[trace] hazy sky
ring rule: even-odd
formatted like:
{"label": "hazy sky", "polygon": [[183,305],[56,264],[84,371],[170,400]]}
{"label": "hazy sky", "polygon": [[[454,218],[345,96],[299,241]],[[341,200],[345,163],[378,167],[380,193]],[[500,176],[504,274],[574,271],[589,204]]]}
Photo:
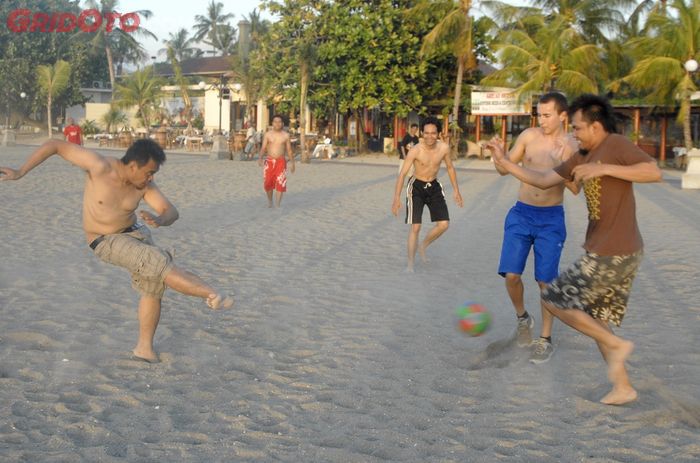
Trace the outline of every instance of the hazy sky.
{"label": "hazy sky", "polygon": [[[159,37],[158,42],[139,38],[142,44],[151,55],[155,55],[159,49],[163,48],[162,40],[168,38],[170,32],[174,33],[181,28],[186,28],[192,32],[196,15],[206,15],[207,6],[212,0],[198,1],[166,0],[119,0],[120,13],[126,13],[143,9],[149,9],[153,14],[150,20],[142,20],[142,25]],[[235,15],[232,22],[235,26],[243,16],[247,16],[253,9],[259,9],[260,0],[213,0],[224,3],[224,13],[231,13]],[[531,3],[526,0],[512,0],[506,2],[515,5],[527,5]],[[165,60],[164,55],[159,55],[158,61]],[[263,12],[263,16],[271,17]]]}
{"label": "hazy sky", "polygon": [[[158,42],[137,38],[151,55],[155,55],[159,49],[163,48],[162,40],[168,38],[170,33],[174,33],[181,28],[187,28],[192,34],[196,15],[206,15],[207,7],[211,0],[203,1],[156,0],[119,0],[120,14],[146,9],[151,11],[154,15],[149,19],[140,21],[143,26],[158,36]],[[260,0],[215,0],[224,4],[224,13],[231,13],[235,16],[231,22],[234,26],[244,17],[248,15],[252,10],[259,7]],[[158,61],[165,59],[165,55],[159,55]]]}

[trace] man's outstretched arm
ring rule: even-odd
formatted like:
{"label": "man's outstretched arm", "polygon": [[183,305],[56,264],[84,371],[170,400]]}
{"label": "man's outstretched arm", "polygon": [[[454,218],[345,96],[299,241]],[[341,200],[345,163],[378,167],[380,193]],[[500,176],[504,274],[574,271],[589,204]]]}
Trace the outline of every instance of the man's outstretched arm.
{"label": "man's outstretched arm", "polygon": [[0,167],[0,180],[17,180],[21,178],[52,155],[57,154],[69,162],[81,168],[89,173],[100,171],[109,165],[103,157],[96,153],[81,146],[58,140],[49,140],[43,144],[32,153],[24,164],[17,170],[6,167]]}
{"label": "man's outstretched arm", "polygon": [[566,179],[562,178],[555,170],[543,171],[537,171],[525,168],[512,162],[505,156],[504,149],[500,144],[490,141],[487,146],[492,150],[494,163],[499,167],[512,175],[522,182],[535,186],[542,189],[546,189],[565,182]]}

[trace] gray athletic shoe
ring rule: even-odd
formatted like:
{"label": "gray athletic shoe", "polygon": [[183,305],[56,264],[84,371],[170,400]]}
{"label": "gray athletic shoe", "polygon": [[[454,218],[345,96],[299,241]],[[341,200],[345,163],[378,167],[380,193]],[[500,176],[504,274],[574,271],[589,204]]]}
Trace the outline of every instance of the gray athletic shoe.
{"label": "gray athletic shoe", "polygon": [[517,335],[517,343],[519,347],[524,347],[529,346],[532,342],[532,336],[531,332],[534,325],[534,320],[532,316],[530,316],[526,319],[522,320],[518,318]]}
{"label": "gray athletic shoe", "polygon": [[545,363],[550,359],[554,352],[554,348],[552,343],[542,338],[538,338],[537,340],[533,341],[531,346],[532,348],[529,361],[535,364]]}

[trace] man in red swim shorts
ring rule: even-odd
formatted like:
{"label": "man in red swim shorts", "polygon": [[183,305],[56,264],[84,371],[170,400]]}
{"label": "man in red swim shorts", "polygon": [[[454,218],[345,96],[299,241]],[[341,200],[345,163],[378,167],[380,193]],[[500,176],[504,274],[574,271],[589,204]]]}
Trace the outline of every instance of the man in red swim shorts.
{"label": "man in red swim shorts", "polygon": [[288,133],[283,130],[284,122],[281,115],[274,115],[272,123],[272,130],[266,133],[263,142],[260,152],[259,165],[263,166],[263,158],[266,153],[268,157],[264,159],[263,177],[264,181],[264,189],[267,195],[268,201],[268,207],[273,208],[273,191],[277,190],[276,199],[276,206],[280,207],[283,194],[286,190],[286,164],[285,154],[289,157],[290,167],[292,174],[295,170],[295,164],[294,155],[292,151],[290,138]]}

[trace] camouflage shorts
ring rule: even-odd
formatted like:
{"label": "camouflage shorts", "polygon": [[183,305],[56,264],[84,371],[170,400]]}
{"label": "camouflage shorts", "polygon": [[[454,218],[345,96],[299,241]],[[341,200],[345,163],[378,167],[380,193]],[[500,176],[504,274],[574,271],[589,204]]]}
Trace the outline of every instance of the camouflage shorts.
{"label": "camouflage shorts", "polygon": [[602,256],[592,253],[586,253],[545,288],[542,294],[543,301],[561,309],[576,309],[583,310],[594,318],[620,326],[625,313],[632,284],[644,253],[640,251],[631,255],[615,256]]}

